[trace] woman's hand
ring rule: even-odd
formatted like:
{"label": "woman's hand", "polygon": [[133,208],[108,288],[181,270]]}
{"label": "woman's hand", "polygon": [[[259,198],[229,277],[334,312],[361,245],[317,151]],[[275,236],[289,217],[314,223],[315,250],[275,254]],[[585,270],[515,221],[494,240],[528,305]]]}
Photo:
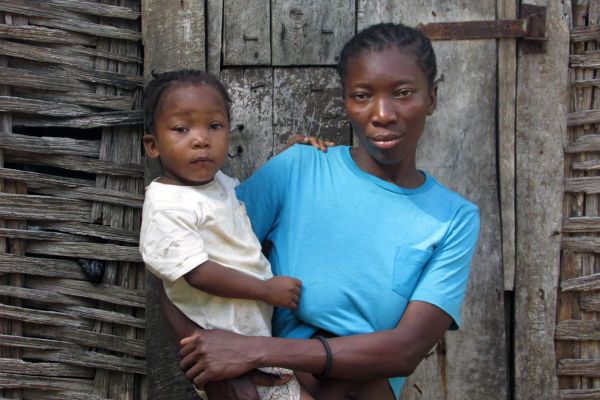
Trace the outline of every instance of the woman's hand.
{"label": "woman's hand", "polygon": [[304,144],[311,145],[316,148],[326,153],[328,147],[336,146],[334,142],[325,140],[314,136],[309,136],[298,134],[294,134],[296,135],[291,136],[286,143],[286,146],[284,150],[290,147],[295,144]]}
{"label": "woman's hand", "polygon": [[222,330],[197,330],[192,335],[181,340],[180,356],[181,360],[180,366],[188,379],[194,383],[196,387],[202,389],[207,382],[220,381],[240,376],[251,370],[255,369],[258,356],[258,352],[254,350],[253,342],[254,338]]}

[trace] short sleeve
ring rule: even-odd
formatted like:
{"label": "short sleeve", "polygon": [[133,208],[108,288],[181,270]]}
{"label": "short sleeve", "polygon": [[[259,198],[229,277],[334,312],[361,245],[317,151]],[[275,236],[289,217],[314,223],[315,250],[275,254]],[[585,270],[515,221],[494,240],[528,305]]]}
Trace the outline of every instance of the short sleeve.
{"label": "short sleeve", "polygon": [[460,326],[460,308],[465,293],[471,261],[476,245],[479,229],[479,212],[477,208],[471,205],[467,207],[463,207],[457,212],[443,241],[435,250],[425,267],[411,296],[409,301],[421,301],[430,303],[442,309],[452,318],[453,322],[450,329],[455,330]]}
{"label": "short sleeve", "polygon": [[295,145],[274,157],[260,168],[244,182],[237,186],[236,193],[238,199],[244,202],[254,231],[261,242],[268,238],[268,234],[275,228],[284,202],[286,188],[294,159],[298,156],[299,152],[298,145]]}
{"label": "short sleeve", "polygon": [[160,210],[153,214],[150,221],[144,226],[143,239],[140,248],[144,262],[149,270],[155,275],[164,280],[172,282],[181,277],[209,259],[206,251],[204,242],[195,224],[196,217],[191,213],[180,210]]}

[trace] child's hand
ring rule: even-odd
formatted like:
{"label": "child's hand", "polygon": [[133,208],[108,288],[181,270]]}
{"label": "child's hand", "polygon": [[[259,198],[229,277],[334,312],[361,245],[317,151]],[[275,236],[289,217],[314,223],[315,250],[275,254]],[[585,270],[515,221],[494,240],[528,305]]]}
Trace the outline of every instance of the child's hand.
{"label": "child's hand", "polygon": [[278,307],[282,307],[294,310],[298,307],[301,287],[301,283],[299,280],[285,276],[276,276],[264,282],[265,284],[265,296],[264,301],[269,304]]}
{"label": "child's hand", "polygon": [[284,150],[288,148],[297,143],[311,145],[316,148],[322,150],[320,151],[326,152],[328,147],[335,146],[335,143],[331,141],[327,141],[323,139],[318,138],[314,136],[309,136],[297,134],[290,137],[287,142]]}

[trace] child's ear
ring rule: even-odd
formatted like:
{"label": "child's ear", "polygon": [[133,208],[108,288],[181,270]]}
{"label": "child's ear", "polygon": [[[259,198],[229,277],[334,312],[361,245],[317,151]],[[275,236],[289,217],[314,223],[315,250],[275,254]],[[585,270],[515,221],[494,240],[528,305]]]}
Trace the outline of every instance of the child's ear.
{"label": "child's ear", "polygon": [[159,157],[159,151],[157,146],[156,137],[153,135],[146,132],[145,131],[143,138],[143,144],[147,155],[151,158],[155,158]]}
{"label": "child's ear", "polygon": [[430,89],[430,94],[429,92],[431,102],[427,109],[427,115],[432,115],[437,106],[437,91],[438,87],[437,83],[434,83],[432,87]]}

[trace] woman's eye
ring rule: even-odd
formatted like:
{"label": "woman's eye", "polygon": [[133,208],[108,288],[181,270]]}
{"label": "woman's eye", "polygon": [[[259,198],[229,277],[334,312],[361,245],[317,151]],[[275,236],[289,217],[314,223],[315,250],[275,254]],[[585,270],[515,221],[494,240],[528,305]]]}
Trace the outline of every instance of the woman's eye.
{"label": "woman's eye", "polygon": [[411,95],[415,92],[411,89],[401,89],[397,91],[397,97],[406,97]]}
{"label": "woman's eye", "polygon": [[362,101],[367,99],[368,97],[366,93],[354,93],[352,96],[355,100]]}

